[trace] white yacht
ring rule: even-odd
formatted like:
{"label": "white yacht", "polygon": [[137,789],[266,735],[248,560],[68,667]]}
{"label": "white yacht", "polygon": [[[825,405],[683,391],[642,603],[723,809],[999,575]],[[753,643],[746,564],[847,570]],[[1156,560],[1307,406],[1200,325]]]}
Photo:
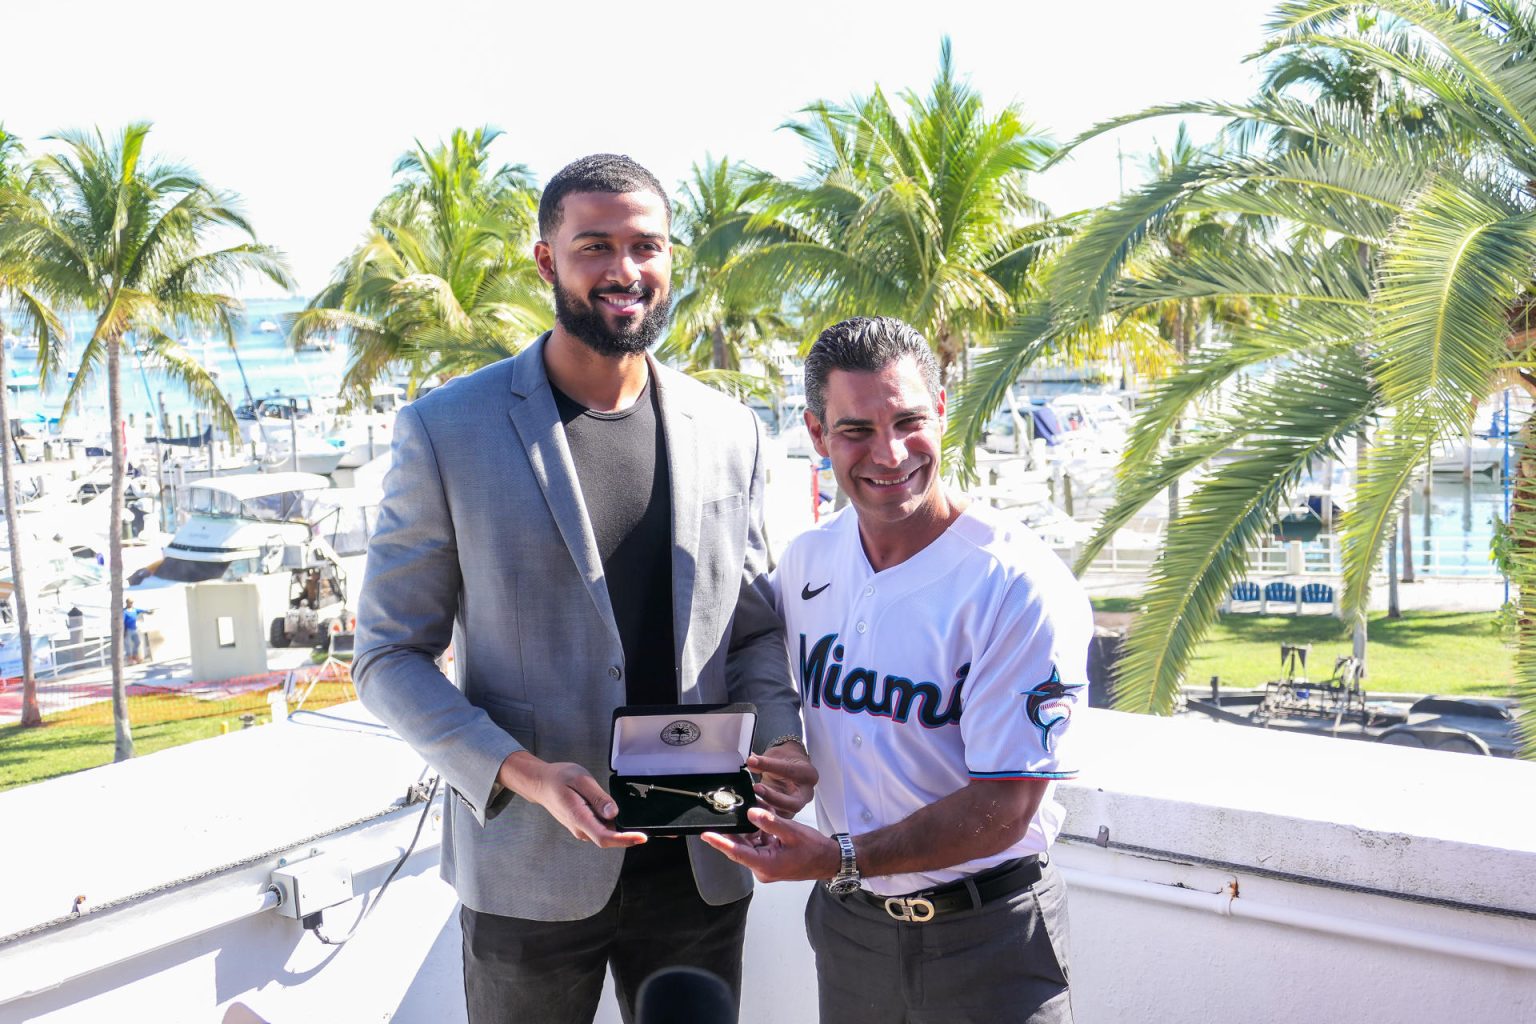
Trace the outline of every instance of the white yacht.
{"label": "white yacht", "polygon": [[324,439],[328,442],[340,448],[343,453],[338,464],[340,469],[357,469],[388,451],[392,441],[392,428],[397,409],[407,401],[405,389],[392,385],[375,385],[371,393],[371,400],[367,408],[342,410],[339,406],[332,411],[333,424]]}
{"label": "white yacht", "polygon": [[264,467],[327,475],[335,471],[349,453],[346,445],[327,436],[329,420],[322,409],[308,396],[273,393],[241,403],[235,411],[241,442],[255,446]]}
{"label": "white yacht", "polygon": [[217,579],[239,579],[252,574],[272,571],[281,564],[284,546],[300,544],[310,538],[318,500],[331,484],[323,475],[295,472],[214,477],[189,485],[177,507],[188,517],[165,547],[165,557],[155,574],[161,578],[181,582],[198,582]]}

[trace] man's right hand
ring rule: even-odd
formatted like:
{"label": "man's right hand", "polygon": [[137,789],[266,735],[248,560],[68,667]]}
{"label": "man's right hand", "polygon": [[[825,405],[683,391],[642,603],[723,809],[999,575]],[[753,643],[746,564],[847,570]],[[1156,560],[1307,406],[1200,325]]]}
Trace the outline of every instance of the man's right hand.
{"label": "man's right hand", "polygon": [[604,848],[633,846],[647,841],[644,833],[616,831],[608,825],[617,813],[617,808],[610,796],[584,768],[574,763],[548,763],[524,750],[508,755],[498,774],[498,782],[518,795],[541,806],[566,828],[576,838]]}
{"label": "man's right hand", "polygon": [[802,743],[793,739],[786,739],[761,755],[750,755],[747,761],[748,769],[761,775],[761,781],[753,787],[758,800],[784,818],[793,818],[812,799],[819,776]]}

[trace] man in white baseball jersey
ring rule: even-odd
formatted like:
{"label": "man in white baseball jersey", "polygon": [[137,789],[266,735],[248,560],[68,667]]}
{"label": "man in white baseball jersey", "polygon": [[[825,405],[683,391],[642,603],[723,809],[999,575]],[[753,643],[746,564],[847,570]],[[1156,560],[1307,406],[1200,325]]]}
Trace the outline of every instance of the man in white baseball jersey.
{"label": "man in white baseball jersey", "polygon": [[912,327],[892,318],[854,318],[825,330],[806,359],[807,426],[853,507],[791,542],[776,572],[775,591],[800,685],[809,749],[818,774],[818,832],[759,808],[750,815],[763,831],[751,837],[705,836],[707,842],[753,870],[760,880],[831,879],[812,891],[806,925],[817,958],[821,1020],[841,1022],[1070,1022],[1064,890],[1046,855],[1061,826],[1062,809],[1049,797],[1052,781],[1074,776],[1071,714],[1085,688],[1092,615],[1085,594],[1061,560],[1022,524],[985,507],[969,506],[939,478],[945,400],[930,347]]}

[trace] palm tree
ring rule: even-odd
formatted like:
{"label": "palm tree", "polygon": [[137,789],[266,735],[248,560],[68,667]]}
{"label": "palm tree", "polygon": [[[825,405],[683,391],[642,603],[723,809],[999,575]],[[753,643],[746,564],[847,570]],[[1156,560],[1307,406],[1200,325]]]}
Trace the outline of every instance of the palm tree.
{"label": "palm tree", "polygon": [[878,312],[903,318],[923,332],[935,348],[947,381],[962,363],[969,345],[981,342],[1018,311],[1038,257],[1054,243],[1063,229],[1027,191],[1027,175],[1042,166],[1055,147],[1013,105],[989,116],[980,95],[957,75],[947,38],[941,46],[939,71],[927,95],[906,93],[896,105],[879,89],[848,104],[813,103],[791,127],[810,147],[809,171],[803,181],[772,183],[748,229],[774,233],[767,242],[757,239],[727,264],[727,271],[763,288],[776,284],[800,298],[809,342],[822,325],[850,315]]}
{"label": "palm tree", "polygon": [[375,207],[368,236],[337,268],[330,283],[291,324],[290,337],[296,345],[323,334],[338,334],[350,344],[351,357],[342,386],[353,393],[363,393],[399,363],[407,365],[412,386],[432,374],[460,374],[513,354],[553,324],[553,305],[530,255],[538,197],[527,169],[518,164],[489,171],[489,146],[501,133],[488,127],[471,131],[455,130],[447,143],[430,151],[419,143],[396,162],[397,186]]}
{"label": "palm tree", "polygon": [[[1240,457],[1213,472],[1173,522],[1120,670],[1119,701],[1130,709],[1165,712],[1171,708],[1193,647],[1214,619],[1221,597],[1246,568],[1245,548],[1272,524],[1281,499],[1313,458],[1338,456],[1346,440],[1377,426],[1344,529],[1345,613],[1363,618],[1371,577],[1409,478],[1439,440],[1461,436],[1478,404],[1506,380],[1536,391],[1536,370],[1519,317],[1531,299],[1536,249],[1536,79],[1530,59],[1536,16],[1527,5],[1499,0],[1474,8],[1447,0],[1383,0],[1373,7],[1382,16],[1360,25],[1351,6],[1325,0],[1282,3],[1273,24],[1276,47],[1342,54],[1379,73],[1416,101],[1415,130],[1403,131],[1391,111],[1363,111],[1355,104],[1270,93],[1247,105],[1183,104],[1147,113],[1228,115],[1234,140],[1311,140],[1243,149],[1168,174],[1106,210],[1064,256],[1063,323],[1086,313],[1122,311],[1178,297],[1239,297],[1276,302],[1275,317],[1202,346],[1145,410],[1122,467],[1123,485],[1084,562],[1166,481],[1234,446]],[[1147,273],[1125,273],[1138,247],[1162,218],[1181,208],[1259,217],[1272,228],[1243,251],[1158,261]],[[1511,532],[1531,557],[1522,587],[1518,696],[1536,701],[1536,507],[1517,507]],[[1180,445],[1160,451],[1165,429],[1199,398],[1211,404]],[[1238,405],[1226,397],[1235,376],[1262,373]],[[1536,475],[1530,446],[1520,471]]]}
{"label": "palm tree", "polygon": [[702,166],[696,163],[676,205],[674,228],[674,273],[679,282],[671,329],[657,352],[658,357],[677,363],[687,372],[720,385],[736,380],[738,390],[762,390],[771,380],[751,382],[740,371],[745,357],[758,354],[773,379],[777,372],[765,349],[772,340],[791,337],[795,329],[783,312],[784,294],[781,283],[749,280],[745,275],[727,275],[725,266],[746,249],[783,236],[770,229],[749,229],[770,183],[765,174],[737,161],[707,158]]}
{"label": "palm tree", "polygon": [[[947,454],[962,478],[974,478],[973,456],[995,411],[1024,368],[1042,356],[1081,364],[1113,358],[1130,362],[1137,376],[1159,380],[1185,361],[1203,330],[1240,327],[1274,304],[1231,295],[1187,295],[1129,302],[1081,301],[1096,285],[1086,253],[1103,258],[1095,249],[1111,211],[1101,217],[1072,217],[1067,245],[1050,256],[1036,272],[1040,283],[1035,299],[977,355],[975,368],[956,398],[946,442]],[[1121,273],[1129,277],[1150,274],[1158,263],[1208,260],[1249,245],[1258,226],[1249,216],[1185,205],[1164,210],[1119,256]],[[1216,156],[1215,151],[1194,145],[1181,121],[1171,149],[1156,148],[1147,163],[1153,180],[1180,178]],[[1167,484],[1170,516],[1179,508],[1177,477]],[[1163,428],[1175,442],[1182,422],[1177,416]],[[1062,160],[1074,150],[1076,142],[1058,152],[1055,160]],[[1091,228],[1087,238],[1076,237]]]}
{"label": "palm tree", "polygon": [[[220,331],[231,346],[242,307],[231,293],[247,273],[255,272],[285,288],[292,286],[282,255],[271,247],[257,243],[233,196],[213,189],[187,167],[146,159],[142,150],[151,125],[143,122],[130,124],[110,141],[99,132],[60,132],[63,153],[42,157],[35,166],[47,183],[47,196],[17,208],[13,242],[35,279],[93,311],[97,317],[63,404],[66,414],[81,406],[90,379],[106,368],[112,459],[109,556],[113,657],[112,671],[117,760],[133,755],[123,673],[123,577],[121,524],[126,470],[121,384],[121,351],[129,338],[154,367],[180,383],[233,432],[233,414],[214,381],[175,340],[185,325]],[[251,240],[221,248],[207,248],[208,236],[233,232]],[[44,379],[60,368],[45,358],[39,368]]]}
{"label": "palm tree", "polygon": [[[13,444],[8,389],[3,385],[7,378],[6,323],[0,318],[0,484],[4,490],[4,503],[23,682],[21,725],[29,728],[44,724],[38,702],[24,569],[24,554],[17,508],[15,472],[11,458]],[[51,300],[32,279],[26,260],[8,258],[0,241],[0,301],[16,310],[17,325],[37,338],[40,352],[55,352],[63,343],[62,326],[51,306]],[[6,219],[6,210],[36,193],[40,181],[22,170],[19,164],[25,153],[18,139],[0,126],[0,223]],[[0,239],[9,231],[0,227]]]}
{"label": "palm tree", "polygon": [[[1239,215],[1185,207],[1169,211],[1148,235],[1139,254],[1142,264],[1162,259],[1174,264],[1187,263],[1195,258],[1217,258],[1249,244],[1250,225]],[[1173,353],[1172,364],[1181,364],[1194,349],[1199,330],[1222,326],[1232,328],[1246,324],[1255,312],[1255,304],[1246,296],[1199,297],[1186,295],[1136,309],[1131,316],[1151,318]],[[1177,171],[1212,158],[1216,155],[1194,144],[1181,121],[1170,151],[1158,147],[1148,161],[1153,179],[1165,179]],[[1177,517],[1179,505],[1179,479],[1173,479],[1168,486],[1168,517]],[[1169,441],[1176,446],[1180,436],[1180,422],[1170,424]]]}

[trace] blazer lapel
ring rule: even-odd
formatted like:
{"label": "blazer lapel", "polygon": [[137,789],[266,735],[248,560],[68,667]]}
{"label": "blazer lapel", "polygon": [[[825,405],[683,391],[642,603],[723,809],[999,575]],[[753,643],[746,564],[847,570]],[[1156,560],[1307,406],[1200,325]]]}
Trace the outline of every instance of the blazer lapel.
{"label": "blazer lapel", "polygon": [[542,355],[545,334],[519,356],[511,390],[520,400],[514,402],[510,415],[555,522],[591,598],[616,638],[617,627],[603,576],[595,536],[579,492],[574,465],[543,366]]}
{"label": "blazer lapel", "polygon": [[687,635],[691,620],[700,527],[700,507],[698,468],[698,445],[693,417],[664,385],[662,374],[655,361],[650,360],[653,384],[656,388],[666,447],[671,488],[673,627],[676,663],[680,672],[679,689],[684,696],[697,671],[688,661]]}

